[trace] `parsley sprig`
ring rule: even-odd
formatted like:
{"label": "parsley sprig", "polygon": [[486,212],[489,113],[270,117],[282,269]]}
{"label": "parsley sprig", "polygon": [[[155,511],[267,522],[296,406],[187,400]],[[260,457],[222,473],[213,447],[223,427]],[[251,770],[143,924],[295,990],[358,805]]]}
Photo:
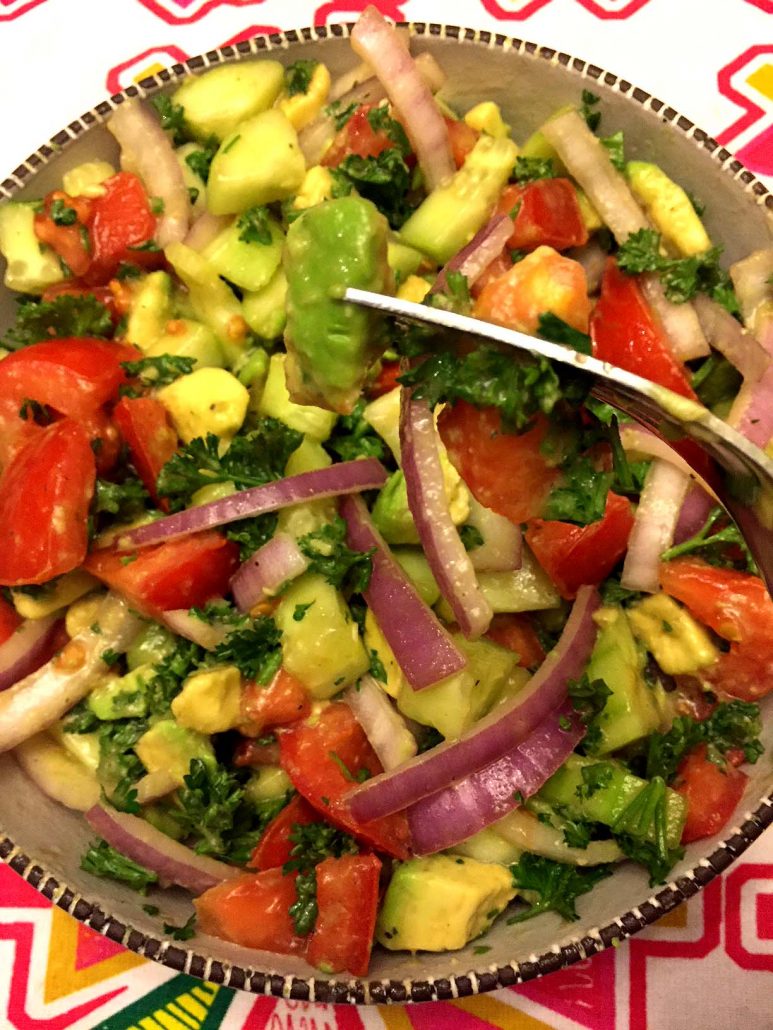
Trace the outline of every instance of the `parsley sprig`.
{"label": "parsley sprig", "polygon": [[561,863],[526,852],[517,864],[510,867],[514,886],[522,890],[532,892],[536,897],[528,909],[507,919],[508,925],[519,923],[548,911],[555,911],[567,921],[574,921],[579,918],[575,903],[578,897],[588,892],[599,882],[611,874],[611,867],[604,865],[584,868]]}

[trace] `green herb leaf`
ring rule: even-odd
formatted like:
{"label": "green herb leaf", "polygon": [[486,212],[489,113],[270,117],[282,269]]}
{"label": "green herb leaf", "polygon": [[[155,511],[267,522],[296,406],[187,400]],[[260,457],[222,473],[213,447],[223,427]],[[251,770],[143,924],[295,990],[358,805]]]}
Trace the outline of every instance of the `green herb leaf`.
{"label": "green herb leaf", "polygon": [[608,137],[600,139],[600,141],[607,151],[610,159],[614,167],[620,172],[624,172],[626,163],[624,151],[624,136],[622,130]]}
{"label": "green herb leaf", "polygon": [[518,183],[525,183],[547,178],[555,177],[554,164],[552,158],[529,157],[517,156],[512,176]]}
{"label": "green herb leaf", "polygon": [[171,133],[174,145],[180,145],[188,140],[188,134],[185,124],[184,110],[182,106],[174,103],[169,96],[159,94],[151,98],[151,103],[156,110],[160,118],[162,128]]}
{"label": "green herb leaf", "polygon": [[62,199],[55,199],[50,206],[49,213],[52,220],[57,226],[71,226],[75,224],[77,220],[77,213],[75,209],[66,205]]}
{"label": "green herb leaf", "polygon": [[196,930],[196,913],[194,912],[182,926],[164,923],[163,928],[164,932],[175,940],[180,941],[186,941],[195,936]]}
{"label": "green herb leaf", "polygon": [[337,171],[340,176],[344,176],[359,194],[372,202],[387,219],[393,229],[399,229],[407,219],[413,209],[407,200],[411,182],[411,173],[398,147],[389,147],[375,157],[364,157],[354,154],[347,155],[339,165]]}
{"label": "green herb leaf", "polygon": [[240,559],[243,563],[274,535],[277,526],[278,518],[277,513],[270,512],[257,516],[237,521],[223,527],[227,538],[240,544]]}
{"label": "green herb leaf", "polygon": [[365,552],[354,551],[346,545],[346,523],[339,515],[334,520],[321,528],[302,537],[298,541],[300,549],[310,562],[308,571],[318,573],[339,590],[346,583],[347,589],[355,593],[361,593],[367,588],[372,571],[372,550]]}
{"label": "green herb leaf", "polygon": [[95,876],[111,879],[125,884],[138,892],[145,893],[150,886],[158,882],[158,874],[127,858],[102,839],[96,839],[81,858],[80,868]]}
{"label": "green herb leaf", "polygon": [[255,243],[263,245],[270,245],[273,239],[270,224],[270,213],[266,205],[258,205],[249,209],[239,217],[237,224],[240,240],[246,243]]}
{"label": "green herb leaf", "polygon": [[383,461],[389,459],[390,453],[387,445],[364,418],[363,413],[366,404],[364,399],[360,398],[351,413],[338,418],[332,434],[325,443],[325,448],[343,461],[353,460],[360,457],[374,457]]}
{"label": "green herb leaf", "polygon": [[113,333],[112,321],[106,306],[90,294],[79,296],[62,294],[50,301],[38,301],[26,298],[20,303],[15,324],[7,333],[2,342],[3,347],[13,350],[41,341],[54,338],[85,337],[110,338]]}
{"label": "green herb leaf", "polygon": [[568,921],[573,921],[579,918],[575,905],[576,898],[588,892],[599,882],[611,874],[611,868],[604,865],[586,868],[563,864],[526,852],[517,864],[510,867],[514,886],[520,889],[534,892],[538,897],[528,910],[508,919],[508,925],[522,922],[547,911],[555,911]]}
{"label": "green herb leaf", "polygon": [[206,183],[209,177],[211,164],[217,149],[217,143],[213,141],[213,144],[200,149],[193,150],[185,156],[185,161],[191,171]]}
{"label": "green herb leaf", "polygon": [[121,366],[130,378],[138,378],[144,388],[158,388],[168,385],[180,377],[191,373],[196,363],[195,358],[168,354],[164,354],[154,357],[144,357],[135,361],[122,362]]}
{"label": "green herb leaf", "polygon": [[311,59],[301,59],[286,67],[285,72],[285,91],[289,97],[300,94],[306,94],[319,61]]}
{"label": "green herb leaf", "polygon": [[579,112],[586,122],[590,130],[595,132],[598,127],[601,120],[601,112],[594,108],[600,103],[600,97],[596,95],[587,89],[583,89],[581,95],[582,104]]}
{"label": "green herb leaf", "polygon": [[578,353],[590,355],[592,351],[591,338],[587,334],[575,329],[555,314],[548,311],[540,314],[538,329],[541,336],[548,340],[568,347]]}
{"label": "green herb leaf", "polygon": [[266,684],[273,678],[281,663],[281,632],[272,618],[268,616],[260,616],[243,628],[238,628],[232,632],[210,653],[213,664],[234,664],[244,676],[260,684]]}
{"label": "green herb leaf", "polygon": [[562,478],[549,494],[542,513],[544,519],[570,522],[580,525],[586,525],[600,520],[604,515],[608,493],[613,479],[613,474],[597,470],[586,456],[578,456],[562,467]]}
{"label": "green herb leaf", "polygon": [[598,678],[591,680],[586,672],[579,680],[571,681],[568,686],[568,695],[574,710],[579,716],[582,723],[587,729],[582,748],[587,754],[592,754],[601,741],[601,735],[597,720],[598,715],[604,708],[607,700],[612,692],[603,680]]}

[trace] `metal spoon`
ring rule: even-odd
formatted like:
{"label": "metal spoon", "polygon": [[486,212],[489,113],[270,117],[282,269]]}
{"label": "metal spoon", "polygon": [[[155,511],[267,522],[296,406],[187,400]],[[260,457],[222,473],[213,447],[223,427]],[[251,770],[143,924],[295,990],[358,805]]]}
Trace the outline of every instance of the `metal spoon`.
{"label": "metal spoon", "polygon": [[420,324],[431,325],[507,345],[518,350],[541,356],[590,376],[594,381],[591,392],[599,399],[619,409],[668,442],[687,438],[693,440],[717,462],[725,474],[716,492],[722,504],[738,525],[770,592],[773,596],[773,460],[736,430],[700,404],[620,368],[564,346],[468,316],[364,290],[347,288],[343,300]]}

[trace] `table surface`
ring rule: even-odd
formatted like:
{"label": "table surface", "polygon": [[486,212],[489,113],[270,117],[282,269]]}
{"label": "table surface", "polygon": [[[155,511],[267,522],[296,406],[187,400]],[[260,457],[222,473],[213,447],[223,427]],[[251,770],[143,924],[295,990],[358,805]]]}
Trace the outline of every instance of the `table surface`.
{"label": "table surface", "polygon": [[[353,1009],[251,997],[178,975],[121,949],[57,910],[8,869],[0,866],[0,1028],[19,1030],[215,1030],[485,1030],[488,1026],[521,1030],[718,1030],[737,1025],[749,1030],[770,1030],[773,962],[773,834],[769,833],[701,894],[628,943],[542,981],[474,999],[409,1008]],[[624,76],[668,102],[712,134],[773,186],[773,0],[459,0],[451,6],[428,0],[378,0],[383,13],[402,20],[449,21],[510,34],[573,53]],[[219,0],[0,0],[0,92],[5,130],[0,145],[0,179],[67,122],[102,98],[167,65],[216,46],[262,32],[352,19],[366,0]],[[19,82],[33,74],[38,84],[18,104]]]}

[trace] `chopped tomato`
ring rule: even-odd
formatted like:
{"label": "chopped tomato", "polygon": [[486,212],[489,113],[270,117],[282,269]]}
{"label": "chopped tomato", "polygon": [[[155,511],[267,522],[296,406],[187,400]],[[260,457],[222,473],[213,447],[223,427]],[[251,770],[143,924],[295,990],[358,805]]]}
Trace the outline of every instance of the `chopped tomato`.
{"label": "chopped tomato", "polygon": [[482,290],[474,305],[473,313],[476,317],[528,333],[534,333],[538,330],[540,314],[551,312],[579,331],[587,332],[591,308],[584,269],[578,262],[561,255],[551,247],[540,246],[516,264],[502,276],[489,282]]}
{"label": "chopped tomato", "polygon": [[565,522],[536,519],[531,522],[526,532],[526,539],[538,562],[547,573],[565,599],[573,599],[582,585],[601,583],[609,574],[625,552],[634,520],[630,502],[625,498],[609,492],[603,518],[584,527]]}
{"label": "chopped tomato", "polygon": [[722,768],[708,760],[706,745],[701,743],[683,759],[678,769],[674,789],[684,797],[687,803],[687,817],[681,840],[686,844],[713,835],[723,828],[731,818],[744,792],[748,777],[729,761]]}
{"label": "chopped tomato", "polygon": [[70,419],[64,419],[42,430],[19,451],[0,476],[0,584],[8,586],[43,583],[80,565],[86,555],[88,540],[88,513],[95,482],[95,460],[88,436],[82,427]]}
{"label": "chopped tomato", "polygon": [[539,666],[546,656],[544,651],[528,614],[503,613],[495,615],[486,634],[489,639],[518,655],[518,664],[522,667],[530,669]]}
{"label": "chopped tomato", "polygon": [[503,432],[499,412],[494,408],[478,409],[462,400],[444,408],[438,420],[438,428],[451,460],[469,488],[480,503],[517,523],[539,515],[549,492],[560,474],[548,465],[540,449],[548,428],[547,420],[540,416],[532,429],[520,434]]}
{"label": "chopped tomato", "polygon": [[120,172],[103,182],[104,193],[93,201],[90,228],[92,260],[84,279],[90,284],[105,283],[114,276],[121,262],[136,264],[144,268],[159,267],[164,261],[163,253],[153,243],[157,222],[144,187],[137,176],[128,172]]}
{"label": "chopped tomato", "polygon": [[227,880],[213,887],[194,900],[200,931],[246,947],[287,954],[297,954],[305,952],[308,943],[307,938],[296,935],[289,909],[296,901],[295,876],[283,875],[280,867],[257,873],[248,873]]}
{"label": "chopped tomato", "polygon": [[468,125],[462,120],[456,120],[448,117],[444,117],[448,133],[453,159],[457,169],[463,165],[468,155],[478,141],[480,133]]}
{"label": "chopped tomato", "polygon": [[4,394],[0,390],[0,472],[5,469],[22,448],[28,443],[39,436],[44,428],[35,421],[34,412],[29,406],[23,407],[16,396]]}
{"label": "chopped tomato", "polygon": [[293,843],[290,839],[290,835],[295,825],[306,825],[319,821],[319,814],[300,796],[296,795],[270,822],[253,851],[248,865],[252,868],[262,870],[280,867],[290,859]]}
{"label": "chopped tomato", "polygon": [[163,403],[149,396],[136,398],[122,397],[115,407],[113,417],[129,449],[132,462],[146,488],[153,498],[166,511],[169,503],[159,498],[156,488],[157,479],[162,468],[171,458],[177,450],[178,439]]}
{"label": "chopped tomato", "polygon": [[125,552],[112,548],[93,551],[84,562],[85,569],[129,600],[139,610],[156,616],[167,610],[204,605],[211,598],[224,595],[228,590],[229,581],[239,564],[239,546],[213,530],[169,541],[134,552]]}
{"label": "chopped tomato", "polygon": [[0,595],[0,645],[10,638],[23,621],[16,611],[14,607]]}
{"label": "chopped tomato", "polygon": [[62,414],[78,419],[90,416],[106,403],[116,398],[119,386],[125,382],[126,377],[120,362],[136,359],[137,353],[134,348],[99,339],[81,338],[66,338],[40,342],[11,353],[0,364],[0,395],[14,398],[19,406],[27,399],[49,406]]}
{"label": "chopped tomato", "polygon": [[347,157],[354,155],[363,158],[377,157],[382,152],[395,146],[394,142],[384,130],[374,130],[367,115],[378,105],[371,104],[360,106],[338,132],[331,145],[322,157],[321,164],[327,167],[337,167]]}
{"label": "chopped tomato", "polygon": [[304,722],[279,731],[281,762],[297,791],[329,821],[380,850],[403,859],[408,857],[409,832],[405,813],[399,813],[365,823],[357,822],[347,808],[346,797],[354,787],[356,779],[364,773],[373,776],[383,770],[361,727],[347,705],[335,701],[322,711],[314,723]]}
{"label": "chopped tomato", "polygon": [[74,198],[58,190],[48,194],[43,201],[42,210],[35,214],[34,225],[36,237],[44,244],[52,248],[75,278],[85,275],[91,262],[91,247],[88,229],[92,212],[91,201],[83,197]]}
{"label": "chopped tomato", "polygon": [[248,682],[242,694],[242,711],[247,724],[240,729],[243,734],[258,736],[267,728],[294,722],[307,717],[311,710],[311,700],[302,683],[281,667],[270,683],[265,685]]}
{"label": "chopped tomato", "polygon": [[665,592],[685,604],[695,617],[731,643],[729,651],[721,654],[714,664],[701,672],[701,678],[715,690],[748,701],[758,700],[773,691],[773,603],[762,580],[748,573],[715,567],[698,559],[682,558],[660,565],[660,583]]}
{"label": "chopped tomato", "polygon": [[513,266],[513,261],[507,248],[503,248],[503,252],[491,261],[477,278],[470,288],[471,295],[475,300],[479,297],[485,287],[491,282],[507,273]]}
{"label": "chopped tomato", "polygon": [[99,409],[87,416],[80,418],[79,422],[87,432],[95,454],[97,474],[101,476],[107,473],[115,466],[121,451],[121,440],[119,432],[111,419],[103,409]]}
{"label": "chopped tomato", "polygon": [[590,330],[593,342],[593,354],[600,359],[609,362],[687,397],[695,399],[685,366],[672,354],[662,330],[652,313],[635,278],[621,272],[614,259],[608,258],[602,278],[600,296],[593,313]]}
{"label": "chopped tomato", "polygon": [[559,251],[586,243],[588,239],[588,232],[583,221],[575,188],[569,180],[564,178],[547,178],[520,185],[509,185],[503,190],[496,209],[499,214],[512,215],[514,223],[514,231],[507,243],[508,248],[527,250],[544,245]]}
{"label": "chopped tomato", "polygon": [[363,976],[367,974],[378,909],[381,862],[374,854],[362,854],[327,858],[316,867],[316,892],[318,911],[315,927],[309,944],[307,956],[309,963],[327,973],[348,972],[356,976]]}
{"label": "chopped tomato", "polygon": [[369,396],[374,397],[378,397],[390,392],[398,386],[397,378],[400,374],[400,361],[384,361],[375,380],[367,389]]}

